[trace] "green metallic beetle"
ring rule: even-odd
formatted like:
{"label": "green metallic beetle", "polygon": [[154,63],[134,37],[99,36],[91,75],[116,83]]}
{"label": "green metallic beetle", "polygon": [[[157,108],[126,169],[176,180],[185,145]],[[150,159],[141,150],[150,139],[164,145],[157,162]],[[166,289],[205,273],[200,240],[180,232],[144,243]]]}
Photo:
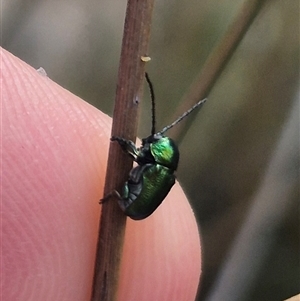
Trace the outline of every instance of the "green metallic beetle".
{"label": "green metallic beetle", "polygon": [[195,109],[206,101],[206,99],[201,100],[171,124],[165,127],[159,132],[155,133],[155,100],[153,86],[146,72],[145,76],[150,89],[152,104],[152,128],[151,135],[146,138],[142,139],[142,145],[139,149],[132,141],[119,137],[113,136],[110,141],[117,141],[121,147],[123,151],[130,155],[138,165],[131,170],[127,181],[124,185],[121,196],[116,190],[115,192],[119,199],[118,203],[126,215],[135,220],[140,220],[145,218],[153,213],[166,197],[175,182],[175,177],[174,173],[177,168],[179,160],[179,151],[177,146],[171,138],[164,136],[164,133],[190,114]]}

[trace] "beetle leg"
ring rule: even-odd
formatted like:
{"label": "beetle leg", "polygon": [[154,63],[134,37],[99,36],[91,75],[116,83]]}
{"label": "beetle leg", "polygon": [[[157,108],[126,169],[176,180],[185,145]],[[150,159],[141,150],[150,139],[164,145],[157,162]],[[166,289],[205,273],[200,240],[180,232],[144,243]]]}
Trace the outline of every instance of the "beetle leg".
{"label": "beetle leg", "polygon": [[115,136],[112,136],[111,139],[111,141],[117,141],[121,147],[123,151],[127,153],[132,157],[133,157],[134,161],[136,161],[138,157],[138,150],[135,145],[131,140],[127,140],[123,138]]}
{"label": "beetle leg", "polygon": [[132,169],[129,174],[129,178],[128,182],[131,184],[138,184],[142,182],[142,178],[144,173],[146,169],[150,168],[153,165],[148,163],[148,164],[138,166]]}
{"label": "beetle leg", "polygon": [[139,166],[138,166],[134,168],[130,171],[129,178],[124,187],[124,192],[123,197],[118,200],[118,202],[122,210],[125,211],[136,199],[140,194],[142,190],[143,186],[143,176],[146,169],[150,168],[153,164],[147,164]]}
{"label": "beetle leg", "polygon": [[[146,164],[142,166],[138,166],[134,168],[130,171],[129,178],[125,185],[129,186],[130,188],[130,195],[125,199],[135,199],[140,193],[142,188],[143,182],[143,174],[146,169],[152,166],[150,165],[152,164]],[[113,191],[104,196],[99,202],[99,204],[102,204],[112,197],[114,197],[118,198],[119,202],[123,202],[124,200],[120,194],[117,190],[113,190]],[[131,200],[130,203],[132,202]]]}
{"label": "beetle leg", "polygon": [[122,199],[122,198],[118,191],[117,190],[113,190],[113,191],[104,196],[101,200],[100,198],[99,204],[102,204],[109,200],[112,197],[117,197],[118,199]]}

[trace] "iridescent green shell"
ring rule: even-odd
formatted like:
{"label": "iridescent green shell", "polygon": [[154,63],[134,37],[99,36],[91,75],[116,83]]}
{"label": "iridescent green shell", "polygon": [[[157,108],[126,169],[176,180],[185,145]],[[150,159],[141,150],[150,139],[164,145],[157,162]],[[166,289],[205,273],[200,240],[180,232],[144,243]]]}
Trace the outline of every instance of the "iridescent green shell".
{"label": "iridescent green shell", "polygon": [[122,199],[119,200],[119,204],[126,215],[135,220],[140,220],[145,218],[152,214],[162,202],[165,198],[174,184],[175,182],[175,177],[172,170],[159,164],[148,164],[147,168],[144,166],[135,167],[132,172],[136,172],[138,176],[135,184],[130,178],[124,185]]}
{"label": "iridescent green shell", "polygon": [[174,171],[176,170],[178,165],[179,159],[179,151],[177,146],[173,140],[171,138],[167,137],[163,137],[158,140],[150,144],[151,153],[155,160],[155,162],[171,169]]}

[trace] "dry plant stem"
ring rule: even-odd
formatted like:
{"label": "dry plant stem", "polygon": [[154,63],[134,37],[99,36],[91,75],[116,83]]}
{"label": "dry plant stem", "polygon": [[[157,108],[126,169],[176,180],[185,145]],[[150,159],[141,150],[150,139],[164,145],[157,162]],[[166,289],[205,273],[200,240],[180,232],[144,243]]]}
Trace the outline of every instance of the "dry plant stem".
{"label": "dry plant stem", "polygon": [[[137,129],[138,102],[142,97],[142,90],[145,68],[145,62],[141,61],[141,56],[147,55],[149,41],[151,20],[154,0],[129,0],[127,6],[119,69],[115,103],[113,118],[112,135],[119,136],[135,141]],[[102,205],[99,235],[96,256],[92,295],[91,301],[112,301],[116,299],[120,261],[125,231],[126,217],[120,209],[115,198],[116,197],[112,197]],[[114,189],[120,190],[123,183],[127,180],[128,174],[132,166],[132,160],[122,152],[118,145],[112,143],[109,151],[108,162],[104,195],[111,193]]]}
{"label": "dry plant stem", "polygon": [[[209,93],[236,49],[242,39],[258,13],[264,1],[262,0],[247,0],[241,8],[236,18],[230,26],[221,41],[216,47],[208,58],[203,68],[190,87],[188,91],[181,101],[182,105],[181,104],[171,120],[174,120],[189,108],[201,99],[205,98]],[[181,122],[180,126],[174,127],[169,133],[175,140],[179,141],[187,131],[189,126],[196,114],[193,114],[193,117],[189,117],[188,119]]]}

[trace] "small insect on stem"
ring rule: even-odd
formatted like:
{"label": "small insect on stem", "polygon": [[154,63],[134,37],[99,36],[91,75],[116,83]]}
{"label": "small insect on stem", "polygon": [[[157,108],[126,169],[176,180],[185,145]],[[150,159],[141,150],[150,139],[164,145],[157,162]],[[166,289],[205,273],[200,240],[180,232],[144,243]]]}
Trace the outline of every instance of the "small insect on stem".
{"label": "small insect on stem", "polygon": [[155,95],[153,85],[147,73],[144,74],[149,87],[152,106],[152,124],[151,135],[146,138],[142,139],[142,145],[138,149],[133,142],[124,138],[115,136],[111,137],[111,141],[118,142],[123,151],[130,155],[138,165],[130,171],[128,179],[124,185],[121,194],[115,191],[104,197],[103,202],[113,194],[117,196],[119,205],[126,215],[135,220],[140,220],[145,218],[153,213],[166,197],[175,182],[175,172],[177,168],[179,160],[179,151],[177,146],[171,138],[164,136],[164,133],[186,118],[189,114],[204,103],[206,99],[201,100],[183,114],[177,119],[169,125],[165,127],[160,131],[156,132]]}

